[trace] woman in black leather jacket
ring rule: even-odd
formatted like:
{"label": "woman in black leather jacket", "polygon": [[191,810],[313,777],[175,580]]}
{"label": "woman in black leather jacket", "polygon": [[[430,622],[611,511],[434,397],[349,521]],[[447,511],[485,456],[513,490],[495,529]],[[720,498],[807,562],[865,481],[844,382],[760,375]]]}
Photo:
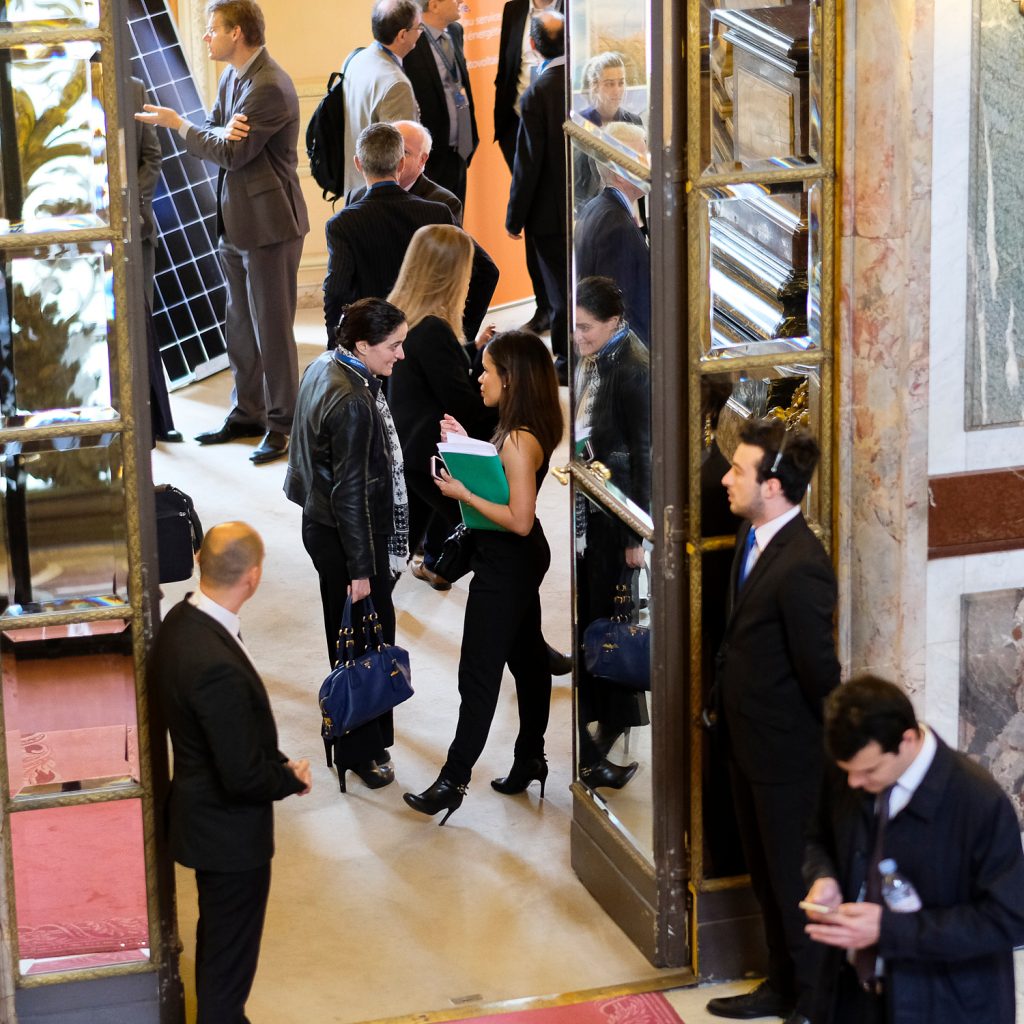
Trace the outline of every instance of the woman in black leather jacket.
{"label": "woman in black leather jacket", "polygon": [[[334,667],[339,628],[348,593],[353,598],[353,622],[362,621],[361,600],[370,595],[387,643],[395,642],[395,615],[391,594],[394,581],[407,560],[408,509],[400,448],[379,378],[389,376],[396,361],[402,359],[407,327],[404,312],[383,299],[362,299],[346,308],[338,330],[338,348],[320,355],[305,371],[299,389],[284,490],[288,498],[302,506],[302,540],[318,573],[330,665]],[[341,792],[345,792],[345,771],[352,770],[371,788],[381,788],[395,780],[388,749],[394,742],[392,715],[390,711],[332,742]],[[331,766],[331,746],[326,755]]]}
{"label": "woman in black leather jacket", "polygon": [[[577,445],[589,446],[586,455],[603,463],[611,471],[610,484],[646,512],[650,511],[650,372],[648,351],[625,321],[622,291],[609,277],[587,277],[577,284],[574,340],[579,354],[574,385],[575,437]],[[615,614],[613,601],[616,585],[628,577],[629,571],[642,568],[645,560],[641,539],[613,516],[600,510],[580,493],[575,510],[575,544],[578,560],[577,612],[580,632],[592,621]],[[623,767],[608,761],[606,755],[626,728],[649,723],[644,693],[589,674],[581,658],[577,674],[580,780],[591,787],[621,788],[632,778],[638,767],[635,762]],[[587,725],[597,723],[593,735]]]}

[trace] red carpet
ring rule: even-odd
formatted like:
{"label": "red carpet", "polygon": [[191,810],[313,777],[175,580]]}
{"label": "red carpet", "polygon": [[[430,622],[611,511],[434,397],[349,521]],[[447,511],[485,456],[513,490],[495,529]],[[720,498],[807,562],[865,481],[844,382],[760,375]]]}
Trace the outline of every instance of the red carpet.
{"label": "red carpet", "polygon": [[661,993],[636,994],[576,1004],[463,1019],[460,1024],[682,1024],[682,1021]]}

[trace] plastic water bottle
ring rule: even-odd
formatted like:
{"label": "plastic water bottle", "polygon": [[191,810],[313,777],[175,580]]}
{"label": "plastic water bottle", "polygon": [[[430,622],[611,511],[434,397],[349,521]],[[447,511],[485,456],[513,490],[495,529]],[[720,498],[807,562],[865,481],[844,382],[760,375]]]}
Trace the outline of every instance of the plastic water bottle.
{"label": "plastic water bottle", "polygon": [[882,877],[882,895],[888,909],[896,913],[910,913],[918,911],[923,907],[920,898],[911,882],[902,874],[898,870],[897,862],[891,858],[880,861],[878,869]]}

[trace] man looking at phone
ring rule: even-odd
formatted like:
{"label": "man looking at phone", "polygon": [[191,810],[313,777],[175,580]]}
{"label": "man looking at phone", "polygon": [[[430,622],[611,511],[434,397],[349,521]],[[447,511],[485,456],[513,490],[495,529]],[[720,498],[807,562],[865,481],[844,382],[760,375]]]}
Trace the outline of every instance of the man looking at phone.
{"label": "man looking at phone", "polygon": [[[828,948],[813,1018],[816,1024],[906,1024],[935,1021],[944,1024],[1011,1024],[1015,1019],[1013,947],[1024,943],[1024,869],[1019,822],[1005,793],[985,770],[944,744],[927,726],[918,724],[910,701],[896,685],[866,674],[840,687],[830,696],[825,709],[825,747],[836,768],[831,768],[809,836],[804,871],[809,886],[807,900],[823,909],[808,909],[807,935]],[[920,909],[900,913],[884,904],[878,863],[890,857],[918,894]]]}
{"label": "man looking at phone", "polygon": [[801,872],[805,823],[813,811],[824,766],[822,712],[823,699],[840,681],[832,631],[838,589],[830,559],[799,510],[819,457],[818,445],[808,433],[775,420],[751,423],[743,429],[728,472],[723,479],[732,513],[749,521],[739,532],[729,587],[729,609],[723,640],[718,653],[713,712],[723,732],[737,822],[754,892],[761,907],[769,959],[767,979],[751,992],[709,1000],[708,1012],[734,1020],[783,1015],[789,1024],[804,1024],[808,1019],[821,951],[804,933],[805,916],[797,905],[805,890]]}

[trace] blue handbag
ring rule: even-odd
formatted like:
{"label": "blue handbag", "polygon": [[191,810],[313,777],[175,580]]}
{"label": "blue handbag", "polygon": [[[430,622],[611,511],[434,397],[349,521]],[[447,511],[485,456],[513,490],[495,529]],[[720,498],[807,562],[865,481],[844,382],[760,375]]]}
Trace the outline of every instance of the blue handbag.
{"label": "blue handbag", "polygon": [[362,627],[365,640],[365,650],[359,656],[355,655],[355,631],[352,626],[352,601],[349,595],[343,613],[337,647],[339,657],[336,666],[325,679],[319,691],[319,702],[323,723],[322,731],[325,739],[339,737],[387,712],[413,695],[409,655],[406,650],[385,642],[380,622],[369,597],[365,598],[365,610]]}
{"label": "blue handbag", "polygon": [[586,627],[583,635],[584,663],[591,675],[612,681],[629,688],[640,691],[650,691],[650,628],[639,623],[639,601],[630,582],[623,581],[617,584],[614,599],[615,615],[595,620]]}

